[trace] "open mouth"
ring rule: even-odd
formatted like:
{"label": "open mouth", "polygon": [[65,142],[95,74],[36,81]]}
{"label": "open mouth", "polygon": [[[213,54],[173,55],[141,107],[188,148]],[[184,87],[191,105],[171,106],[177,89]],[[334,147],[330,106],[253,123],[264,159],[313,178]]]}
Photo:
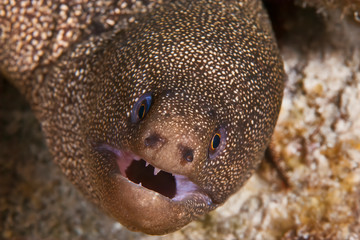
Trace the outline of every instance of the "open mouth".
{"label": "open mouth", "polygon": [[116,162],[119,168],[120,174],[127,179],[137,185],[148,189],[158,193],[174,201],[180,201],[191,195],[201,195],[210,206],[211,200],[207,195],[201,192],[198,186],[189,180],[186,176],[170,173],[155,167],[132,152],[120,150],[114,148],[107,145],[104,145],[99,148],[112,152],[116,155]]}
{"label": "open mouth", "polygon": [[[144,160],[141,159],[136,161],[136,160],[132,161],[130,165],[125,169],[125,173],[122,173],[123,176],[127,178],[131,181],[135,183],[139,184],[144,187],[159,193],[171,199],[176,195],[176,181],[174,176],[169,173],[156,168],[151,165]],[[118,159],[118,161],[122,161],[122,159]]]}

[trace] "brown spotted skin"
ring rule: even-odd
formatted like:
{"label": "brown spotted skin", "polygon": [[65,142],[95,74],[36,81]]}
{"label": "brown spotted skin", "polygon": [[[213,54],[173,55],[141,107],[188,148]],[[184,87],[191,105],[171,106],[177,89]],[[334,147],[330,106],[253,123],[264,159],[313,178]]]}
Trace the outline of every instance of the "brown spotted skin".
{"label": "brown spotted skin", "polygon": [[[284,70],[266,14],[260,1],[242,1],[180,0],[161,3],[153,2],[131,7],[128,1],[111,2],[105,1],[82,2],[79,7],[75,2],[72,6],[54,3],[37,8],[19,4],[0,4],[0,22],[1,30],[0,69],[29,100],[40,121],[55,160],[69,179],[88,197],[121,223],[132,230],[153,234],[164,234],[178,229],[221,204],[244,184],[262,159],[277,120],[283,92]],[[164,171],[185,176],[198,185],[200,192],[209,196],[210,201],[204,201],[200,194],[177,202],[154,192],[135,185],[117,174],[115,157],[111,153],[98,151],[99,144],[105,144],[114,148],[132,152]],[[143,120],[135,123],[131,121],[131,110],[143,93],[152,93],[152,106]],[[223,150],[215,157],[209,157],[209,146],[212,136],[220,128],[225,130],[226,141]],[[14,9],[27,8],[23,17]],[[192,161],[186,161],[186,155],[190,150]],[[32,26],[26,18],[33,18]]]}

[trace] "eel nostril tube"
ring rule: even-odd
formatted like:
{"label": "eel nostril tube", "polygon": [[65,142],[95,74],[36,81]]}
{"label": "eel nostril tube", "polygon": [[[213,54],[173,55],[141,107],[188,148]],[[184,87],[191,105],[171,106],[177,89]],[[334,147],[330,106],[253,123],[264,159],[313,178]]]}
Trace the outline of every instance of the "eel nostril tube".
{"label": "eel nostril tube", "polygon": [[184,159],[188,162],[192,162],[193,160],[193,152],[191,152],[193,151],[189,152],[185,154],[184,155]]}
{"label": "eel nostril tube", "polygon": [[187,162],[192,162],[194,158],[194,152],[192,148],[181,146],[179,146],[181,152],[184,160]]}
{"label": "eel nostril tube", "polygon": [[151,134],[149,137],[145,138],[144,143],[145,146],[148,147],[157,147],[163,145],[165,143],[165,139],[160,137],[160,135],[156,134]]}

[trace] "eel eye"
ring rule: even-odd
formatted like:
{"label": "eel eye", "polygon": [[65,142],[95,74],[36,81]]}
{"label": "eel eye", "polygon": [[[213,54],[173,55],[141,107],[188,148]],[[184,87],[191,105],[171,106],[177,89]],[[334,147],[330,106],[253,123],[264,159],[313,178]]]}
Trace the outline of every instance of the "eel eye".
{"label": "eel eye", "polygon": [[151,93],[146,93],[142,95],[134,105],[134,106],[131,112],[131,121],[134,123],[136,123],[143,119],[144,119],[150,108],[152,102],[152,98]]}
{"label": "eel eye", "polygon": [[220,144],[221,139],[221,135],[220,133],[216,133],[213,137],[211,141],[211,143],[210,147],[211,151],[214,151]]}
{"label": "eel eye", "polygon": [[224,128],[219,128],[215,133],[212,138],[210,142],[209,151],[209,157],[212,158],[216,157],[224,148],[225,147],[226,133]]}

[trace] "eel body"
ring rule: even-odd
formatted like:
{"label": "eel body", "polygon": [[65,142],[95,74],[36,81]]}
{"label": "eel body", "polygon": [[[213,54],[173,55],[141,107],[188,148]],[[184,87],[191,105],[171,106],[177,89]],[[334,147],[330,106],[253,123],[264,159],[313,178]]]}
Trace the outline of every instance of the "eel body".
{"label": "eel body", "polygon": [[92,201],[130,230],[154,234],[165,234],[176,230],[220,205],[244,184],[259,164],[269,143],[279,112],[283,91],[284,71],[267,15],[260,1],[185,0],[153,2],[145,1],[135,4],[131,1],[68,1],[62,3],[54,1],[4,1],[0,5],[0,70],[26,97],[40,122],[50,150],[65,175]]}

